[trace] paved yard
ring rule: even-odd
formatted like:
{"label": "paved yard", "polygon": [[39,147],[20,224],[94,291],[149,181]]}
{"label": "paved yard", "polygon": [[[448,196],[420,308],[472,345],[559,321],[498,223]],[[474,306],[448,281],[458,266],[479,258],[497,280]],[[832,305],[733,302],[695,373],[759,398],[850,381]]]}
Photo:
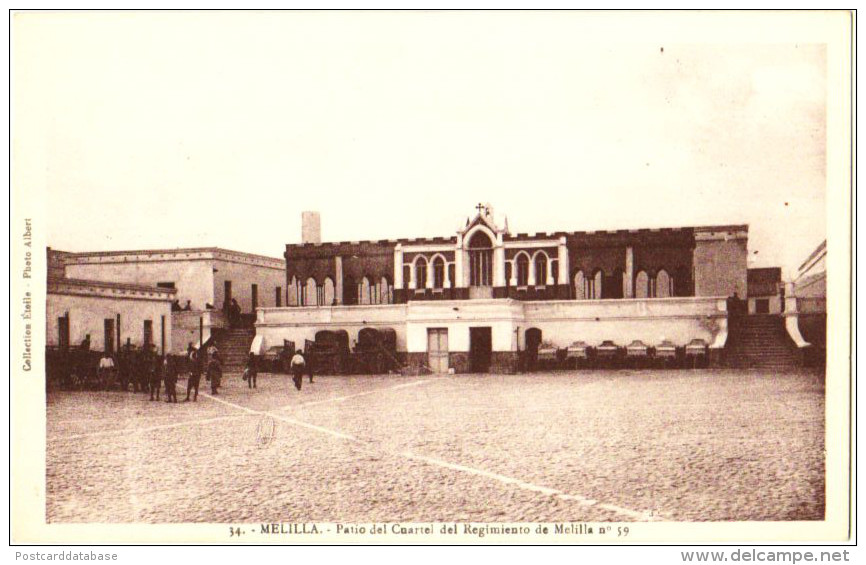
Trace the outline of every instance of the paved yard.
{"label": "paved yard", "polygon": [[824,514],[824,375],[808,372],[789,374],[700,370],[585,372],[526,375],[320,377],[297,393],[286,375],[260,375],[258,389],[250,391],[237,375],[229,375],[219,397],[200,396],[198,403],[149,402],[146,395],[130,393],[61,392],[49,394],[47,410],[47,517],[49,522],[111,522],[474,521],[821,520]]}

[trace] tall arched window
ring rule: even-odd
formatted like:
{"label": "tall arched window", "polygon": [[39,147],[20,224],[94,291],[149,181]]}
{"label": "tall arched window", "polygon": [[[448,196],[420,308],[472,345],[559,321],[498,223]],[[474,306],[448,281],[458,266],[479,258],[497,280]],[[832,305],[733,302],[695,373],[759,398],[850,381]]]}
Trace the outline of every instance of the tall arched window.
{"label": "tall arched window", "polygon": [[592,278],[586,280],[586,299],[602,299],[602,289],[603,271],[597,270]]}
{"label": "tall arched window", "polygon": [[528,286],[529,261],[528,256],[524,253],[519,253],[516,258],[517,272],[517,286]]}
{"label": "tall arched window", "polygon": [[304,290],[304,297],[303,304],[306,306],[316,306],[318,303],[318,286],[316,281],[313,277],[307,278],[306,284]]}
{"label": "tall arched window", "polygon": [[298,282],[297,278],[293,276],[288,286],[287,291],[287,306],[297,306],[302,303],[299,301],[299,293]]}
{"label": "tall arched window", "polygon": [[577,300],[582,300],[586,299],[585,284],[585,280],[583,272],[579,270],[575,273],[574,278],[574,298]]}
{"label": "tall arched window", "polygon": [[548,259],[545,253],[538,253],[535,257],[534,261],[535,265],[535,286],[545,286],[547,279],[547,263]]}
{"label": "tall arched window", "polygon": [[360,282],[358,289],[358,304],[364,305],[368,305],[371,303],[370,298],[370,284],[369,280],[365,275]]}
{"label": "tall arched window", "polygon": [[415,263],[415,271],[416,289],[422,289],[426,288],[427,278],[427,262],[425,257],[419,257]]}
{"label": "tall arched window", "polygon": [[493,248],[493,244],[489,237],[484,233],[479,231],[472,236],[469,242],[470,276],[470,286],[492,286]]}
{"label": "tall arched window", "polygon": [[617,299],[622,299],[625,295],[625,290],[624,286],[625,276],[623,270],[617,267],[607,279],[607,283],[605,285],[605,291],[604,298]]}
{"label": "tall arched window", "polygon": [[673,296],[673,281],[665,270],[663,269],[658,272],[656,279],[656,296],[660,298],[665,298]]}
{"label": "tall arched window", "polygon": [[444,259],[440,256],[437,256],[433,261],[434,288],[439,289],[444,288],[445,274],[445,270],[446,268]]}
{"label": "tall arched window", "polygon": [[326,278],[323,284],[323,305],[330,306],[334,304],[335,300],[335,288],[334,283],[330,277],[326,277]]}
{"label": "tall arched window", "polygon": [[380,281],[380,298],[379,303],[384,304],[391,304],[393,301],[393,294],[392,286],[389,281],[388,277],[382,277]]}
{"label": "tall arched window", "polygon": [[343,305],[354,305],[358,303],[358,289],[354,278],[350,276],[346,276],[343,283]]}
{"label": "tall arched window", "polygon": [[649,298],[649,279],[647,273],[643,271],[639,271],[635,279],[635,298]]}

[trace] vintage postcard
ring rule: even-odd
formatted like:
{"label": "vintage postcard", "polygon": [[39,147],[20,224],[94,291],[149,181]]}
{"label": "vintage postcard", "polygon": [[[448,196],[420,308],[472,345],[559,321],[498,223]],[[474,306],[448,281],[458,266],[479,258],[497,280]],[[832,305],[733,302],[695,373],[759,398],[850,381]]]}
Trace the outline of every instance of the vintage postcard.
{"label": "vintage postcard", "polygon": [[21,11],[11,13],[11,534],[13,543],[580,544],[739,542],[843,542],[852,536],[851,210],[853,13],[844,11],[720,12],[440,11]]}

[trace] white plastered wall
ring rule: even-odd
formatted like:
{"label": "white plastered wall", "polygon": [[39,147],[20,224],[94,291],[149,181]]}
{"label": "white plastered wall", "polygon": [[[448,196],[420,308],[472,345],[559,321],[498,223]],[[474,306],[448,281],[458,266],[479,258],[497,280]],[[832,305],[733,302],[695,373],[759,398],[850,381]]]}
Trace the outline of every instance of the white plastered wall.
{"label": "white plastered wall", "polygon": [[70,325],[70,346],[78,346],[89,333],[91,340],[91,349],[99,351],[104,350],[104,320],[109,318],[115,321],[120,314],[121,347],[130,337],[130,342],[137,347],[142,347],[144,335],[144,320],[152,320],[153,343],[159,350],[161,343],[161,332],[162,316],[165,316],[165,336],[166,350],[170,349],[172,343],[170,302],[164,301],[144,300],[125,298],[113,298],[49,293],[47,297],[46,324],[46,345],[57,346],[59,342],[58,318],[69,313]]}

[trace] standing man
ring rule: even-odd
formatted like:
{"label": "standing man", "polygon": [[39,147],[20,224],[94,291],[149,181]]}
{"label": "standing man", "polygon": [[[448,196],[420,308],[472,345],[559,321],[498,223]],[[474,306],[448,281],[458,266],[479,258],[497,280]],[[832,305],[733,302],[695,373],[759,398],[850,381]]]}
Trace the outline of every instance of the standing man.
{"label": "standing man", "polygon": [[150,359],[150,380],[149,384],[150,392],[150,401],[154,400],[159,401],[160,391],[162,383],[162,364],[159,356],[153,354]]}
{"label": "standing man", "polygon": [[196,402],[199,389],[201,374],[202,373],[201,358],[200,352],[196,350],[190,345],[188,349],[188,353],[190,362],[190,375],[187,382],[187,392],[185,402],[190,401],[190,393],[194,388],[195,394],[192,401]]}
{"label": "standing man", "polygon": [[216,344],[211,344],[207,350],[208,357],[208,361],[215,359],[219,362],[221,362],[219,351],[215,345]]}
{"label": "standing man", "polygon": [[302,354],[304,358],[305,366],[305,374],[307,374],[309,378],[309,383],[313,384],[313,372],[312,363],[307,360],[306,361],[306,356]]}
{"label": "standing man", "polygon": [[115,365],[111,355],[106,351],[100,359],[98,366],[98,376],[101,384],[105,390],[110,390],[114,383]]}
{"label": "standing man", "polygon": [[249,354],[248,360],[246,368],[244,372],[246,380],[248,384],[248,388],[256,388],[257,370],[257,366],[256,357],[255,353],[251,351]]}
{"label": "standing man", "polygon": [[217,395],[222,374],[221,365],[218,356],[212,356],[208,362],[207,373],[208,378],[211,384],[211,391],[213,395]]}
{"label": "standing man", "polygon": [[300,392],[302,385],[302,380],[306,364],[303,356],[300,350],[297,350],[291,361],[291,367],[293,375],[293,379],[296,389]]}
{"label": "standing man", "polygon": [[164,383],[166,394],[166,402],[172,402],[177,403],[176,387],[177,381],[177,375],[167,356],[163,360],[163,367]]}

